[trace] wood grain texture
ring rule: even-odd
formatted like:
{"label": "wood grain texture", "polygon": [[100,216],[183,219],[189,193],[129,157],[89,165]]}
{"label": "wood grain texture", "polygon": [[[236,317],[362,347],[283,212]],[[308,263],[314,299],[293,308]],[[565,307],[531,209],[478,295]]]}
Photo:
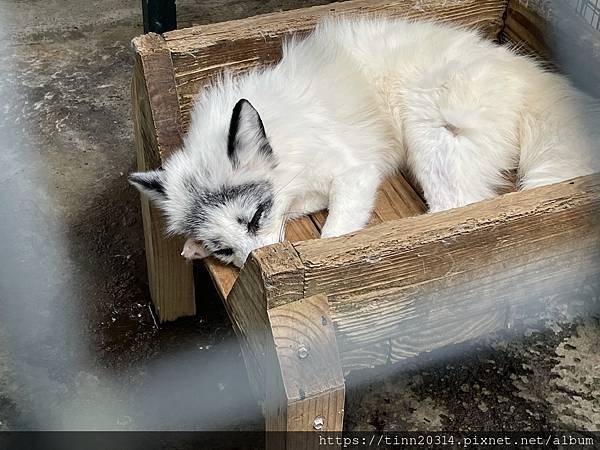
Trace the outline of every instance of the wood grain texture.
{"label": "wood grain texture", "polygon": [[[173,136],[172,119],[162,119],[164,112],[160,107],[166,96],[155,86],[166,85],[167,81],[161,82],[162,77],[171,78],[171,94],[169,103],[174,107],[176,100],[168,51],[157,49],[156,36],[150,36],[146,39],[139,38],[135,42],[148,44],[135,47],[141,50],[136,54],[132,84],[132,107],[135,145],[139,170],[148,170],[158,168],[161,163],[161,147],[167,153],[173,150],[178,144],[177,138]],[[180,255],[184,240],[180,238],[165,238],[164,233],[164,219],[161,213],[149,203],[148,198],[142,197],[142,211],[149,282],[151,297],[161,322],[174,320],[182,316],[195,314],[195,302],[192,266],[184,261]],[[166,124],[166,131],[161,128],[162,124]]]}
{"label": "wood grain texture", "polygon": [[[572,293],[585,286],[588,302],[598,302],[600,283],[600,175],[593,175],[529,191],[514,193],[451,211],[389,222],[363,230],[351,236],[325,240],[318,243],[302,242],[293,245],[304,265],[304,296],[323,293],[328,296],[343,365],[350,364],[356,367],[394,361],[477,336],[505,327],[512,321],[529,313],[538,315],[552,307],[567,307]],[[352,352],[368,353],[370,359],[360,362]]]}
{"label": "wood grain texture", "polygon": [[174,75],[174,69],[170,52],[161,36],[154,33],[150,33],[133,39],[132,44],[136,55],[136,60],[140,62],[143,78],[145,82],[157,146],[156,150],[162,161],[173,152],[181,147],[182,141],[182,130],[181,117]]}
{"label": "wood grain texture", "polygon": [[379,343],[389,342],[389,349],[382,348],[378,359],[388,364],[426,352],[507,328],[517,320],[553,318],[565,308],[579,307],[580,297],[575,301],[572,294],[583,288],[588,289],[587,306],[595,304],[596,313],[600,305],[598,264],[600,260],[597,236],[582,236],[575,242],[571,238],[528,254],[506,257],[503,261],[486,265],[476,269],[398,290],[378,291],[354,300],[358,308],[340,309],[332,314],[338,333],[338,342],[343,361],[345,352]]}
{"label": "wood grain texture", "polygon": [[327,15],[357,15],[378,14],[390,17],[422,18],[453,22],[480,29],[488,38],[497,39],[503,25],[503,15],[508,0],[455,0],[451,2],[440,2],[436,0],[353,0],[284,12],[272,13],[229,22],[193,27],[164,34],[166,44],[171,51],[184,130],[189,124],[189,115],[193,99],[201,89],[225,69],[235,72],[239,72],[279,61],[281,54],[281,43],[283,38],[293,33],[306,33],[313,29],[318,20]]}
{"label": "wood grain texture", "polygon": [[[263,315],[262,322],[248,316],[245,320],[251,330],[259,322],[265,326],[264,311],[319,293],[327,295],[344,372],[392,363],[428,351],[467,340],[511,325],[515,320],[553,316],[555,312],[591,304],[597,313],[600,299],[600,175],[593,175],[528,191],[508,194],[494,199],[454,210],[388,222],[362,230],[350,236],[318,241],[278,244],[278,249],[265,248],[257,251],[235,286],[252,286],[242,293],[228,299],[228,303],[245,314],[258,310]],[[261,343],[253,342],[254,355],[264,353],[267,337]],[[251,297],[254,310],[237,302]],[[254,339],[255,330],[241,332],[246,339]]]}
{"label": "wood grain texture", "polygon": [[356,371],[372,369],[379,366],[389,364],[391,351],[392,339],[386,339],[378,342],[351,349],[347,348],[342,352],[340,352],[340,358],[343,372],[345,376],[351,372]]}
{"label": "wood grain texture", "polygon": [[243,276],[237,280],[228,296],[222,299],[233,329],[237,336],[248,375],[250,387],[255,397],[259,402],[263,403],[265,398],[265,385],[264,381],[265,367],[265,350],[269,333],[269,325],[266,311],[264,285],[260,267],[260,262],[251,256],[243,270]]}
{"label": "wood grain texture", "polygon": [[530,4],[524,3],[518,0],[511,0],[508,5],[505,26],[503,32],[504,39],[520,48],[526,53],[533,55],[540,55],[544,59],[548,61],[552,59],[548,21],[550,13],[550,1],[546,0],[541,0]]}
{"label": "wood grain texture", "polygon": [[414,216],[422,214],[427,211],[427,206],[413,188],[406,180],[402,174],[396,174],[385,181],[382,185],[379,190],[371,224],[375,224]]}
{"label": "wood grain texture", "polygon": [[263,0],[259,1],[253,0],[221,0],[217,1],[195,0],[177,0],[177,24],[180,29],[194,26],[242,19],[247,17],[279,11],[302,8],[330,3],[331,0]]}
{"label": "wood grain texture", "polygon": [[[272,333],[274,360],[266,374],[267,386],[279,386],[281,389],[268,389],[266,401],[266,431],[315,431],[314,424],[315,419],[319,418],[323,421],[321,431],[342,431],[345,386],[338,353],[338,348],[326,298],[323,294],[303,299],[267,310]],[[289,444],[285,448],[292,448]]]}
{"label": "wood grain texture", "polygon": [[[598,228],[595,235],[579,236],[560,234],[552,245],[534,250],[481,269],[440,280],[435,280],[428,285],[400,295],[402,303],[406,302],[415,304],[415,311],[408,320],[402,320],[404,326],[391,341],[389,364],[422,353],[512,327],[515,322],[522,321],[532,323],[564,317],[567,321],[591,309],[596,315],[600,310],[600,254]],[[424,309],[421,305],[441,305],[437,308]],[[579,290],[587,290],[583,297]],[[588,231],[587,226],[579,231]],[[564,310],[571,310],[567,315]]]}
{"label": "wood grain texture", "polygon": [[[331,296],[342,298],[376,291],[381,281],[386,288],[410,285],[445,275],[449,262],[443,249],[462,236],[470,236],[475,233],[497,245],[497,229],[524,222],[523,229],[516,228],[512,234],[512,240],[527,240],[527,231],[548,232],[545,228],[538,231],[540,220],[558,220],[565,210],[574,210],[582,201],[592,210],[595,201],[597,174],[528,191],[511,193],[492,199],[445,212],[425,215],[384,223],[347,236],[319,241],[303,242],[293,244],[305,266],[305,291],[308,296],[318,292],[327,292]],[[436,253],[421,255],[430,257],[430,261],[425,261],[412,250],[422,248],[424,252],[429,244],[435,246]],[[422,270],[423,263],[428,263],[430,270]],[[437,263],[441,257],[445,262],[444,266]],[[483,245],[475,240],[473,244]],[[345,280],[338,284],[340,278]]]}
{"label": "wood grain texture", "polygon": [[[268,346],[271,338],[270,327],[267,315],[267,303],[286,303],[303,298],[303,268],[295,250],[288,241],[255,250],[249,257],[242,270],[229,295],[223,299],[224,304],[241,346],[251,385],[255,395],[260,401],[265,399],[265,381],[264,377]],[[280,299],[285,297],[286,301]]]}
{"label": "wood grain texture", "polygon": [[225,264],[213,257],[209,257],[203,260],[203,262],[210,275],[216,290],[221,299],[227,298],[239,275],[239,269],[232,265]]}

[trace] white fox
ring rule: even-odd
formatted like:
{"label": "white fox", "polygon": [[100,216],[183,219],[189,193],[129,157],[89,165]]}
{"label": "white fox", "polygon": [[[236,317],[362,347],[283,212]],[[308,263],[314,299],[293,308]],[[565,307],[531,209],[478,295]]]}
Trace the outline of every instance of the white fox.
{"label": "white fox", "polygon": [[200,93],[193,112],[191,126],[182,149],[168,159],[161,170],[132,174],[129,181],[151,197],[166,214],[169,232],[183,234],[190,238],[184,255],[202,257],[211,254],[225,262],[241,266],[254,248],[281,241],[285,220],[327,208],[329,212],[321,237],[339,236],[363,228],[370,216],[381,181],[398,169],[408,170],[420,185],[431,212],[450,209],[495,196],[506,183],[506,173],[517,170],[519,189],[531,188],[599,171],[600,109],[561,76],[542,70],[535,60],[514,54],[511,50],[482,39],[475,31],[435,23],[373,18],[324,20],[307,39],[294,38],[285,43],[281,63],[236,77],[226,74]]}

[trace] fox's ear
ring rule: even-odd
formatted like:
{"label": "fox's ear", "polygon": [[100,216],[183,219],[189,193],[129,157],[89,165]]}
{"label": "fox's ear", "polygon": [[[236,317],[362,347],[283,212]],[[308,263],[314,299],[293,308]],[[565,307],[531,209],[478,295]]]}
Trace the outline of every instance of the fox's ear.
{"label": "fox's ear", "polygon": [[234,167],[249,162],[255,158],[261,158],[269,161],[273,156],[272,149],[269,143],[262,120],[258,112],[249,101],[245,99],[240,99],[233,109],[228,136],[228,142],[227,153],[231,162]]}
{"label": "fox's ear", "polygon": [[187,239],[184,245],[181,255],[189,260],[198,259],[203,259],[210,255],[209,254],[201,243],[192,239]]}
{"label": "fox's ear", "polygon": [[153,170],[155,171],[142,172],[138,172],[130,174],[127,180],[141,192],[149,196],[150,199],[157,201],[164,200],[166,199],[166,195],[163,177],[164,171],[160,170]]}

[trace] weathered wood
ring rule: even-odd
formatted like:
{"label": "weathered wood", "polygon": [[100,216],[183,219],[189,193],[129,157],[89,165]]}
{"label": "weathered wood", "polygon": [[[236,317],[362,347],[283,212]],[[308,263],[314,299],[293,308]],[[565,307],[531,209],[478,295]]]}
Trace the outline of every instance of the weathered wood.
{"label": "weathered wood", "polygon": [[270,13],[274,11],[282,11],[324,4],[331,3],[331,0],[296,0],[283,2],[276,0],[257,1],[255,0],[227,0],[227,6],[222,8],[214,7],[215,4],[208,3],[204,0],[177,0],[177,22],[179,28],[186,28],[194,26],[233,20],[237,20],[256,15]]}
{"label": "weathered wood", "polygon": [[373,216],[376,221],[372,220],[371,224],[382,223],[387,221],[400,219],[414,216],[422,214],[427,211],[427,206],[413,188],[406,180],[402,174],[397,174],[387,179],[383,184],[379,190]]}
{"label": "weathered wood", "polygon": [[[466,244],[481,246],[483,242],[506,246],[508,242],[529,242],[528,232],[541,233],[557,232],[566,226],[562,221],[564,214],[573,215],[579,212],[593,211],[595,207],[598,174],[532,190],[508,194],[461,208],[436,214],[428,214],[397,221],[387,222],[350,235],[318,241],[301,242],[294,244],[306,268],[305,291],[308,296],[321,291],[340,299],[378,290],[380,280],[384,281],[386,288],[407,286],[445,275],[449,262],[446,251],[441,251],[461,237],[467,237],[474,241]],[[512,226],[516,227],[511,234],[501,241],[497,240],[499,230]],[[556,228],[538,226],[540,220],[549,220],[548,224],[558,223]],[[423,249],[422,256],[431,256],[427,262],[415,253],[414,249]],[[468,258],[464,261],[472,266],[478,265],[475,259]],[[437,252],[425,253],[430,244]],[[476,249],[467,250],[470,256],[475,256]],[[428,270],[423,271],[423,263],[427,263]],[[473,236],[481,236],[482,240],[474,240]],[[587,216],[577,220],[592,220]],[[588,210],[577,210],[584,205]],[[438,264],[444,257],[445,265]],[[491,249],[486,247],[485,255]]]}
{"label": "weathered wood", "polygon": [[221,299],[227,298],[239,275],[239,269],[232,265],[225,264],[213,257],[208,257],[203,261],[206,268]]}
{"label": "weathered wood", "polygon": [[503,26],[503,16],[508,0],[457,0],[450,2],[440,2],[436,0],[352,0],[297,10],[267,14],[229,22],[193,27],[164,34],[167,46],[171,50],[184,129],[189,125],[189,115],[193,99],[204,86],[225,69],[238,72],[278,61],[281,56],[281,40],[293,33],[305,33],[311,30],[320,18],[332,14],[359,15],[374,14],[396,17],[435,19],[443,22],[449,21],[480,29],[484,35],[492,39],[497,38]]}
{"label": "weathered wood", "polygon": [[381,341],[360,347],[361,348],[346,349],[340,354],[340,358],[343,372],[345,377],[349,373],[355,371],[374,368],[378,366],[386,365],[390,363],[390,359],[392,339],[389,339]]}
{"label": "weathered wood", "polygon": [[[384,344],[389,342],[389,349],[382,346],[380,355],[369,355],[370,361],[374,358],[388,364],[448,345],[458,343],[509,327],[517,320],[537,320],[556,317],[566,308],[579,308],[583,295],[588,306],[596,304],[596,313],[600,304],[600,277],[598,271],[600,252],[597,246],[598,236],[583,238],[574,249],[572,239],[543,251],[536,250],[535,254],[519,255],[502,263],[493,263],[478,270],[473,270],[398,290],[378,291],[355,300],[356,308],[339,308],[332,316],[337,327],[338,339],[342,360],[346,364],[344,354],[366,346],[370,348],[376,343]],[[587,294],[575,294],[581,289]],[[355,367],[345,367],[346,372]]]}
{"label": "weathered wood", "polygon": [[[272,347],[267,351],[271,357],[265,376],[267,387],[266,405],[266,431],[342,431],[342,425],[344,409],[344,383],[333,326],[326,297],[321,294],[267,310],[272,333]],[[275,448],[307,448],[289,444],[305,444],[288,438],[284,447],[279,445]]]}
{"label": "weathered wood", "polygon": [[545,61],[550,61],[552,53],[550,49],[548,22],[550,3],[546,0],[540,0],[529,5],[518,0],[511,0],[508,4],[504,30],[503,31],[503,39],[514,45],[523,52],[528,54],[541,56]]}
{"label": "weathered wood", "polygon": [[252,388],[256,397],[264,400],[265,392],[265,383],[264,378],[265,368],[265,356],[270,336],[270,327],[267,315],[267,306],[269,302],[283,304],[303,298],[303,267],[295,250],[289,242],[284,242],[256,250],[250,255],[229,295],[223,299],[224,304],[240,343]]}
{"label": "weathered wood", "polygon": [[[139,170],[147,170],[159,167],[163,158],[176,149],[181,144],[179,112],[173,77],[173,71],[169,51],[163,46],[160,36],[151,34],[134,39],[136,54],[132,86],[132,102],[135,143]],[[192,265],[186,263],[180,255],[184,240],[180,238],[165,238],[164,233],[164,221],[161,213],[149,203],[147,198],[142,197],[142,210],[149,283],[151,296],[160,320],[165,321],[173,320],[181,316],[195,314],[195,304]]]}
{"label": "weathered wood", "polygon": [[[555,310],[573,306],[573,293],[578,292],[577,301],[600,302],[600,175],[594,175],[529,191],[514,193],[459,209],[384,223],[345,237],[288,244],[286,249],[259,249],[236,286],[253,286],[227,301],[231,306],[248,312],[248,303],[241,307],[239,302],[253,297],[251,311],[262,311],[318,293],[327,294],[344,372],[393,362],[447,345],[460,342],[509,326],[514,320],[530,317],[538,318]],[[265,340],[251,344],[255,354],[263,354]],[[247,316],[247,329],[261,321]],[[247,330],[241,333],[247,339],[253,335]],[[277,256],[285,254],[292,264]]]}
{"label": "weathered wood", "polygon": [[455,210],[389,222],[363,230],[350,236],[315,242],[301,242],[294,245],[304,266],[304,296],[325,293],[328,297],[342,359],[360,367],[360,363],[351,354],[345,359],[345,353],[380,345],[381,355],[373,355],[364,365],[373,364],[373,360],[390,362],[502,328],[515,319],[533,310],[538,314],[557,303],[567,304],[571,293],[586,284],[592,301],[596,301],[600,278],[600,174],[523,192],[513,193]]}
{"label": "weathered wood", "polygon": [[[542,247],[532,250],[533,254],[525,254],[479,270],[433,281],[428,285],[399,295],[401,304],[415,304],[414,319],[402,320],[403,326],[391,341],[389,359],[391,363],[451,344],[455,344],[500,330],[510,328],[517,320],[536,324],[541,320],[563,319],[570,320],[590,309],[596,313],[600,312],[600,249],[598,245],[599,230],[596,226],[596,235],[566,237],[564,233],[549,247]],[[429,310],[419,306],[429,304]],[[580,231],[589,231],[587,226]]]}
{"label": "weathered wood", "polygon": [[174,151],[181,147],[182,141],[182,129],[181,118],[174,75],[174,68],[170,52],[161,36],[150,33],[133,39],[132,44],[136,53],[136,62],[139,66],[141,76],[147,91],[147,99],[157,147],[150,150],[159,155],[162,162]]}

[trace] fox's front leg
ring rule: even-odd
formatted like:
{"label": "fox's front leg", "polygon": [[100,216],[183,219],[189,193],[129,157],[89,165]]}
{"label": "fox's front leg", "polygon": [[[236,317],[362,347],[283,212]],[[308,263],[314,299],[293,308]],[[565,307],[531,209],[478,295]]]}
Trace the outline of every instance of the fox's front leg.
{"label": "fox's front leg", "polygon": [[378,188],[381,182],[382,176],[381,171],[372,166],[364,166],[351,169],[333,179],[329,194],[328,216],[320,237],[332,237],[354,232],[364,227],[369,221],[375,202]]}

